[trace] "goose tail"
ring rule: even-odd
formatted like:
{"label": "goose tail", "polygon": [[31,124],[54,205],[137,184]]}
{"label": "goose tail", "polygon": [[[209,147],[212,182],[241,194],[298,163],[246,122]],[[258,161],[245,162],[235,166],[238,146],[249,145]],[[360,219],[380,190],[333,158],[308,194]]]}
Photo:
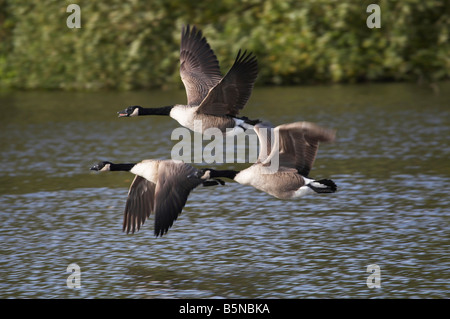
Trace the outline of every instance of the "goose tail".
{"label": "goose tail", "polygon": [[262,121],[258,119],[252,120],[247,117],[244,117],[246,116],[240,118],[247,124],[254,126],[257,124],[262,123]]}
{"label": "goose tail", "polygon": [[310,182],[307,186],[317,193],[332,193],[336,192],[337,188],[336,184],[331,180],[329,179],[320,179],[322,180],[317,180]]}

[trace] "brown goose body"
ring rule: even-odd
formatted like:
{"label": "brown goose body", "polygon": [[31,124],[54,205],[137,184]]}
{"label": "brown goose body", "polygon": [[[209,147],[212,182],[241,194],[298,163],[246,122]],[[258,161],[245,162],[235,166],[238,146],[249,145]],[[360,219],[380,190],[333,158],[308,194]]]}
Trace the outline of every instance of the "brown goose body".
{"label": "brown goose body", "polygon": [[280,199],[295,199],[313,193],[331,193],[336,191],[336,186],[333,181],[327,179],[315,180],[308,177],[316,157],[318,148],[320,142],[332,142],[335,138],[335,131],[323,128],[310,122],[297,122],[278,126],[274,129],[270,124],[262,123],[255,125],[255,130],[258,135],[260,146],[260,151],[257,162],[242,171],[226,170],[202,169],[198,174],[205,174],[211,178],[223,177],[230,178],[243,185],[249,185]]}

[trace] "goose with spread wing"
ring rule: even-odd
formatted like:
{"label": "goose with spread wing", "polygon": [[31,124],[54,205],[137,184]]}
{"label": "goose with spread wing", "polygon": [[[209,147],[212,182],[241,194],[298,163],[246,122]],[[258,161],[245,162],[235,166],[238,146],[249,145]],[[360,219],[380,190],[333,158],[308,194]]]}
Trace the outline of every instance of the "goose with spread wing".
{"label": "goose with spread wing", "polygon": [[258,73],[257,58],[251,53],[239,51],[233,65],[226,75],[222,77],[217,58],[207,42],[201,31],[188,25],[182,29],[180,53],[180,75],[186,90],[187,98],[187,105],[178,104],[155,108],[146,108],[139,106],[131,106],[122,111],[118,112],[119,117],[127,117],[149,115],[162,115],[171,117],[190,130],[203,133],[210,128],[218,128],[223,134],[232,135],[240,133],[248,129],[252,129],[254,125],[260,122],[259,120],[251,120],[246,117],[239,117],[239,111],[243,109],[249,99]]}
{"label": "goose with spread wing", "polygon": [[[199,175],[197,169],[190,165],[178,160],[145,160],[138,163],[117,164],[106,161],[101,161],[90,169],[101,172],[108,171],[128,171],[136,175],[130,187],[124,213],[123,229],[126,233],[138,231],[152,212],[155,214],[154,225],[154,232],[155,236],[163,236],[173,224],[173,223],[181,213],[184,206],[191,191],[201,184],[205,186],[210,186],[220,184],[225,184],[219,179],[210,179]],[[187,177],[194,174],[198,175],[198,177]]]}
{"label": "goose with spread wing", "polygon": [[189,177],[201,176],[205,178],[230,178],[243,185],[249,185],[280,199],[293,199],[314,193],[333,193],[338,189],[332,180],[326,179],[316,180],[308,177],[317,154],[319,143],[324,142],[331,142],[335,140],[335,130],[323,128],[313,123],[307,122],[295,122],[274,127],[267,123],[256,124],[254,128],[260,143],[260,150],[257,162],[242,171],[230,170],[216,170],[208,168],[201,169]]}

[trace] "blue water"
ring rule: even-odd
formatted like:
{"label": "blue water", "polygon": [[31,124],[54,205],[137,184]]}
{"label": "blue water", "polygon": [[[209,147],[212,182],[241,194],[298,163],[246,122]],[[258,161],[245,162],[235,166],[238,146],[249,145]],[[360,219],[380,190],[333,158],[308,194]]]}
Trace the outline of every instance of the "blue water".
{"label": "blue water", "polygon": [[[221,187],[199,187],[193,191],[181,215],[164,238],[153,237],[153,219],[148,220],[139,233],[128,235],[122,233],[122,215],[132,175],[125,172],[99,174],[89,171],[89,167],[99,160],[131,162],[147,158],[167,158],[174,143],[168,136],[178,123],[166,118],[117,119],[115,112],[130,104],[166,105],[177,99],[184,101],[183,92],[80,93],[11,93],[0,96],[2,137],[0,175],[0,218],[1,224],[0,297],[8,298],[450,298],[449,215],[450,202],[447,191],[450,180],[449,153],[450,120],[448,84],[443,84],[440,96],[417,85],[390,84],[297,88],[257,88],[243,115],[271,120],[274,125],[307,119],[338,130],[337,143],[321,146],[312,176],[319,178],[332,178],[338,186],[338,193],[307,197],[296,201],[282,201],[249,187],[230,182]],[[72,263],[80,266],[81,289],[67,288],[67,266]],[[378,264],[381,274],[380,288],[367,288],[367,265]],[[241,164],[222,164],[217,167],[240,168]]]}

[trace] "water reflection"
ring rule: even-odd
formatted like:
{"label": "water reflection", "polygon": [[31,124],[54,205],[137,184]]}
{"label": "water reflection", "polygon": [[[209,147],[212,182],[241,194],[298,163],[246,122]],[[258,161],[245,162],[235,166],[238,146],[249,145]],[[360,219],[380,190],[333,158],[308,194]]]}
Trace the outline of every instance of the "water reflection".
{"label": "water reflection", "polygon": [[[329,177],[338,183],[338,193],[292,201],[277,200],[267,194],[231,182],[222,187],[197,188],[192,194],[182,214],[165,238],[154,238],[151,218],[138,234],[126,235],[121,232],[122,215],[128,188],[133,176],[127,173],[107,174],[92,174],[88,168],[98,160],[127,161],[148,158],[166,158],[175,142],[167,138],[177,125],[172,119],[154,118],[117,119],[116,112],[129,104],[164,105],[185,100],[182,92],[94,93],[16,93],[0,97],[2,140],[0,174],[0,211],[2,248],[0,292],[3,298],[242,298],[313,298],[317,297],[338,298],[348,297],[365,298],[449,298],[450,287],[444,276],[450,265],[447,259],[449,198],[446,194],[450,171],[447,161],[450,149],[448,144],[449,128],[448,94],[434,95],[415,86],[393,85],[256,89],[245,111],[246,115],[268,119],[275,125],[296,120],[308,120],[338,129],[338,142],[322,146],[312,174],[316,178]],[[74,262],[81,267],[81,289],[73,290],[66,287],[66,266]],[[366,285],[366,266],[377,263],[381,268],[381,289],[369,289]],[[222,168],[237,168],[239,164],[222,164]]]}

